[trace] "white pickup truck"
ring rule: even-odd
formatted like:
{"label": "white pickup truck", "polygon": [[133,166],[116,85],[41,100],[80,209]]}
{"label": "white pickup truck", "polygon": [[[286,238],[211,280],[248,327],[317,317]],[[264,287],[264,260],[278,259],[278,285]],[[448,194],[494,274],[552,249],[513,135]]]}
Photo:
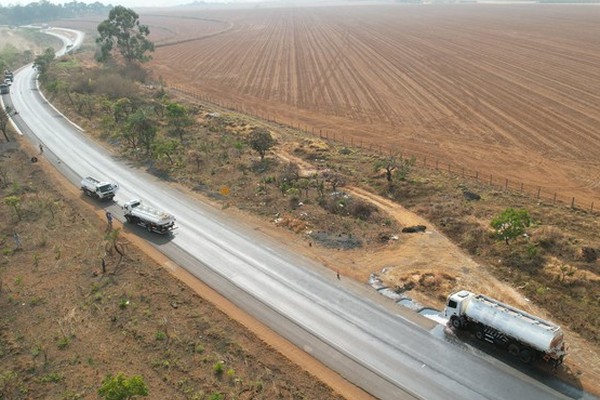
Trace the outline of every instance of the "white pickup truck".
{"label": "white pickup truck", "polygon": [[114,197],[118,188],[118,184],[114,183],[106,182],[101,181],[91,176],[87,176],[81,180],[81,189],[86,195],[102,200],[112,200]]}
{"label": "white pickup truck", "polygon": [[141,200],[136,199],[125,203],[123,207],[125,217],[128,222],[136,224],[145,228],[150,232],[155,232],[161,234],[169,233],[172,229],[175,229],[175,217],[168,213],[143,205]]}

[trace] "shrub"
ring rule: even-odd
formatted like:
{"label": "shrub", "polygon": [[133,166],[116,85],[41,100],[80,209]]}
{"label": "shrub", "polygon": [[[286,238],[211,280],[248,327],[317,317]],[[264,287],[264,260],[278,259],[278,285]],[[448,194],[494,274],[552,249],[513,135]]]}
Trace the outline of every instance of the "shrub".
{"label": "shrub", "polygon": [[213,370],[216,375],[222,375],[224,371],[224,365],[223,361],[217,361],[213,366]]}
{"label": "shrub", "polygon": [[106,400],[126,400],[131,398],[134,396],[147,396],[149,392],[148,388],[143,380],[141,376],[134,376],[128,379],[124,374],[120,373],[115,376],[107,375],[103,381],[101,386],[98,391],[99,395]]}

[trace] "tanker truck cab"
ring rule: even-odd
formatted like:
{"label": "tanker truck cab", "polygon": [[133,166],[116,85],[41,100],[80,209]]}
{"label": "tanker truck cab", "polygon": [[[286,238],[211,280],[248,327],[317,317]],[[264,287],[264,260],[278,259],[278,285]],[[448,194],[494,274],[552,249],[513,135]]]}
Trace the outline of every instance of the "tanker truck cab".
{"label": "tanker truck cab", "polygon": [[461,322],[467,300],[475,294],[465,290],[463,290],[458,292],[451,294],[448,298],[446,306],[444,312],[444,317],[450,320],[453,327],[458,328],[464,325],[464,322]]}

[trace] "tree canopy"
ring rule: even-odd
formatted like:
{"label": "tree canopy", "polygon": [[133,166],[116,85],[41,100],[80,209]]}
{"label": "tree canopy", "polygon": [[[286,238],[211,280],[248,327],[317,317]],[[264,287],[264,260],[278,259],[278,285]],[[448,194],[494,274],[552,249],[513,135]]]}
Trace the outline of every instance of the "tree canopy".
{"label": "tree canopy", "polygon": [[127,63],[144,62],[149,61],[151,57],[146,53],[154,51],[154,44],[147,39],[150,32],[148,26],[140,24],[139,19],[139,15],[131,9],[121,6],[115,6],[109,13],[108,19],[101,22],[97,28],[99,35],[95,42],[100,45],[100,53],[97,59],[102,62],[108,61],[111,57],[115,48]]}
{"label": "tree canopy", "polygon": [[261,128],[255,128],[250,134],[249,140],[249,144],[251,148],[259,153],[261,160],[264,160],[266,153],[270,148],[274,146],[276,142],[269,131],[265,129]]}
{"label": "tree canopy", "polygon": [[497,237],[503,240],[508,244],[510,239],[514,239],[525,232],[525,228],[530,226],[531,222],[531,219],[528,212],[523,209],[518,209],[508,208],[491,221],[491,226],[495,229]]}
{"label": "tree canopy", "polygon": [[55,51],[51,48],[47,48],[42,54],[37,56],[34,61],[33,66],[39,73],[43,80],[48,71],[50,64],[55,58]]}

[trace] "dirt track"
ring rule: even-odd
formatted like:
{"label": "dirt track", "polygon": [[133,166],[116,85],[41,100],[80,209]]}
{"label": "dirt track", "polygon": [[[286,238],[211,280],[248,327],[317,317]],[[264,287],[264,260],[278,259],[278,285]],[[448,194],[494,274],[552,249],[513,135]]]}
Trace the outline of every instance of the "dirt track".
{"label": "dirt track", "polygon": [[[426,159],[463,166],[497,182],[504,182],[536,192],[539,186],[543,194],[570,202],[573,195],[584,208],[600,200],[600,135],[597,129],[600,121],[600,48],[593,33],[600,9],[590,6],[510,5],[459,5],[430,7],[409,6],[290,8],[225,11],[187,11],[185,22],[172,17],[161,19],[153,13],[147,24],[157,28],[156,39],[169,42],[194,36],[188,31],[197,25],[201,39],[158,48],[151,67],[168,82],[230,107],[357,143],[371,142],[386,149],[398,149]],[[194,14],[211,20],[189,20]],[[169,24],[176,24],[169,37]]]}

